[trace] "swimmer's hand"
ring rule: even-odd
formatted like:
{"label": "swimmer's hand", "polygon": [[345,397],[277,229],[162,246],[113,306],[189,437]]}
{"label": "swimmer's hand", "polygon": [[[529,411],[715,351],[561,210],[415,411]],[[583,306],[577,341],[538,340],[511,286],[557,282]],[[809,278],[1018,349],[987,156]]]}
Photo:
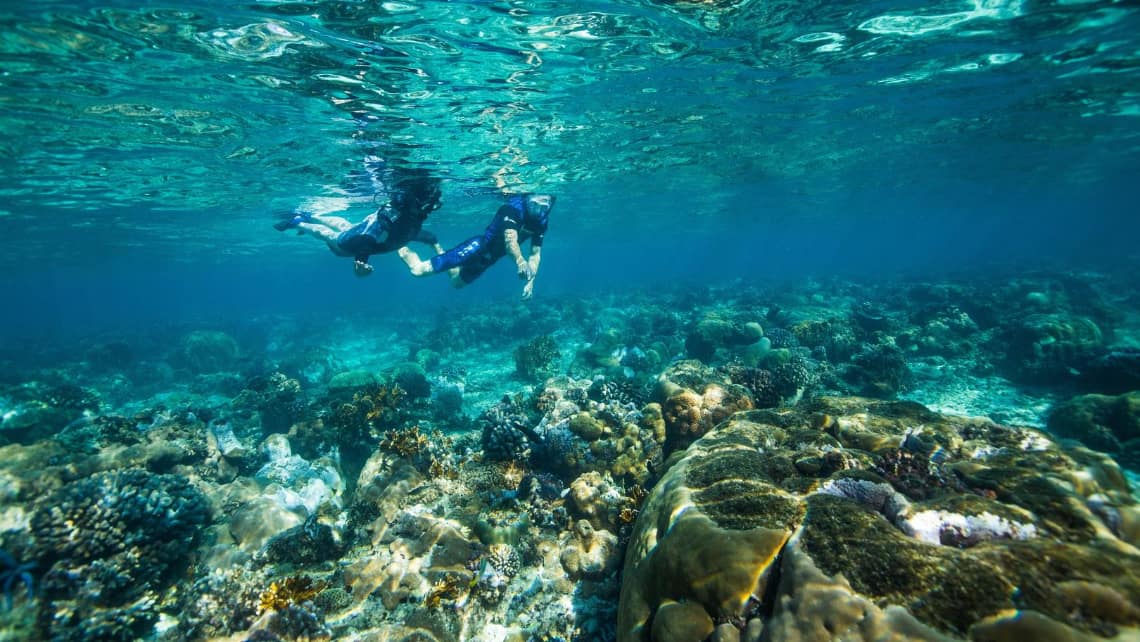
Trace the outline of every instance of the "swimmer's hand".
{"label": "swimmer's hand", "polygon": [[354,274],[358,277],[365,277],[371,275],[374,268],[370,264],[356,259],[353,266]]}
{"label": "swimmer's hand", "polygon": [[530,299],[533,293],[534,280],[532,277],[526,284],[523,289],[522,296],[522,300],[526,300]]}
{"label": "swimmer's hand", "polygon": [[534,278],[534,272],[527,261],[520,258],[517,263],[518,272],[518,276],[521,280],[525,280],[529,282],[532,282]]}

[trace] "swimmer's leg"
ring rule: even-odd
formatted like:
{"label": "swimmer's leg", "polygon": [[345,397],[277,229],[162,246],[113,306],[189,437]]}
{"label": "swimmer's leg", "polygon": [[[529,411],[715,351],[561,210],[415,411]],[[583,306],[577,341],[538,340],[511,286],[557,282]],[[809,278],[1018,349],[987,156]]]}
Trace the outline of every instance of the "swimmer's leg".
{"label": "swimmer's leg", "polygon": [[319,214],[315,214],[311,216],[314,221],[327,227],[339,234],[355,225],[346,219],[341,217]]}
{"label": "swimmer's leg", "polygon": [[413,276],[426,276],[434,273],[432,262],[423,260],[416,253],[405,246],[400,248],[397,253],[401,259],[405,262]]}

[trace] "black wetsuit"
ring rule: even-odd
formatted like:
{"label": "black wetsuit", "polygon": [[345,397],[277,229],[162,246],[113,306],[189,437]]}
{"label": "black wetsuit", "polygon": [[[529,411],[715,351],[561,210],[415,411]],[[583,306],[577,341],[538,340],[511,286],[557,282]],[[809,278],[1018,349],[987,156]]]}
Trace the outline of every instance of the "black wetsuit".
{"label": "black wetsuit", "polygon": [[391,208],[385,207],[368,216],[359,223],[339,234],[336,243],[341,253],[346,256],[352,256],[358,261],[366,263],[371,255],[395,251],[413,241],[417,241],[430,245],[437,243],[436,235],[422,229],[424,218],[413,214],[397,214]]}
{"label": "black wetsuit", "polygon": [[466,283],[472,282],[507,253],[504,237],[504,231],[511,229],[518,231],[518,240],[520,244],[529,239],[532,247],[541,247],[548,225],[546,216],[539,217],[528,214],[525,195],[517,195],[510,197],[507,203],[500,207],[492,221],[481,236],[473,237],[447,251],[432,258],[431,263],[434,272],[438,273],[460,266],[460,278]]}

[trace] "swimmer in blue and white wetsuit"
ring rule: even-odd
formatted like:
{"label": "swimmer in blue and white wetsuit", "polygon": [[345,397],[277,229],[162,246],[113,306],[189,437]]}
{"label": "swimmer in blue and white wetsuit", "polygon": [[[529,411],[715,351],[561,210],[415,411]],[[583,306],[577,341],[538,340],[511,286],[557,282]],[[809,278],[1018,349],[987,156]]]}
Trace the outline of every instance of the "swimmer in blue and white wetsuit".
{"label": "swimmer in blue and white wetsuit", "polygon": [[[521,298],[529,299],[533,293],[534,282],[541,260],[541,249],[548,224],[548,218],[555,201],[554,195],[529,193],[509,196],[506,204],[500,207],[482,235],[470,238],[462,243],[425,261],[407,247],[401,248],[397,252],[415,276],[425,276],[449,271],[454,287],[462,287],[471,283],[502,257],[509,254],[515,261],[519,278],[526,280]],[[531,247],[529,259],[523,257],[520,245],[529,239]]]}
{"label": "swimmer in blue and white wetsuit", "polygon": [[408,172],[403,172],[404,178],[395,184],[390,201],[356,224],[340,217],[300,212],[275,224],[277,230],[297,229],[324,240],[334,255],[354,258],[354,273],[361,278],[374,272],[368,260],[371,255],[391,252],[402,248],[414,240],[432,246],[438,254],[444,252],[435,235],[421,228],[429,213],[440,207],[440,194],[439,179],[424,174],[407,177]]}

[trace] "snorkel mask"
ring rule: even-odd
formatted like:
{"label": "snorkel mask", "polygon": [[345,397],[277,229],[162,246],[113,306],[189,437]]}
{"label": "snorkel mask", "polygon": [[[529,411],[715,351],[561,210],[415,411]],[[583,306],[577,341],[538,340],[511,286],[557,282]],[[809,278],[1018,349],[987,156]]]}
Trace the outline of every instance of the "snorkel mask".
{"label": "snorkel mask", "polygon": [[526,199],[526,205],[527,213],[536,219],[543,225],[547,225],[549,213],[555,202],[555,196],[548,194],[531,194]]}

